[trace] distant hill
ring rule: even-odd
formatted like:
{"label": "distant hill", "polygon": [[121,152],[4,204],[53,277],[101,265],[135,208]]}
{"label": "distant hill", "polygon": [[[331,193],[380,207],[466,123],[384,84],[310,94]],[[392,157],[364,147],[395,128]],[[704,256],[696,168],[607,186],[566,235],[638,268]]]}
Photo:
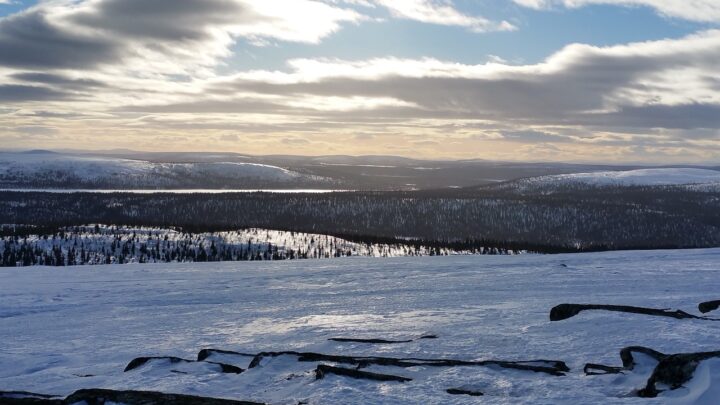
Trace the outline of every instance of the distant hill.
{"label": "distant hill", "polygon": [[[0,188],[125,189],[286,189],[407,190],[452,189],[491,185],[519,179],[536,178],[543,182],[595,181],[628,181],[632,178],[642,178],[643,174],[623,177],[614,175],[619,171],[637,170],[641,173],[657,169],[648,167],[553,163],[502,162],[478,160],[423,160],[392,156],[301,156],[279,155],[255,156],[225,152],[138,152],[119,150],[100,152],[56,152],[44,150],[32,150],[24,152],[0,152]],[[706,170],[711,168],[698,166],[690,168],[671,168],[680,170],[676,177],[687,176],[687,170]],[[655,177],[671,176],[673,172],[658,172]]]}

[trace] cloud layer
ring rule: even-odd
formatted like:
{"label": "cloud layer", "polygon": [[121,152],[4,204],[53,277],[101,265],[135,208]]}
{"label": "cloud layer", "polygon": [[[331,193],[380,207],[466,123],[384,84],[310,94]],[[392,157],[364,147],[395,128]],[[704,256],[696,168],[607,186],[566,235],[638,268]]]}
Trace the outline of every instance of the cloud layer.
{"label": "cloud layer", "polygon": [[[290,59],[282,70],[232,70],[224,66],[238,40],[266,47],[271,42],[316,44],[347,25],[370,24],[374,19],[364,11],[382,9],[391,17],[436,25],[452,25],[474,32],[513,30],[515,25],[462,12],[447,1],[415,0],[312,1],[308,0],[109,0],[57,1],[43,3],[0,20],[0,137],[4,144],[19,147],[124,147],[146,149],[238,150],[253,153],[391,153],[418,156],[484,157],[501,159],[582,160],[714,161],[720,154],[720,80],[716,74],[720,61],[720,30],[706,30],[685,37],[605,47],[571,43],[539,63],[514,65],[503,62],[465,64],[431,58],[406,59],[389,56],[359,60],[324,58]],[[665,14],[685,18],[676,1],[601,1],[596,2],[651,6]],[[513,0],[527,7],[583,6],[592,0]],[[714,1],[692,0],[709,15],[714,11]]]}
{"label": "cloud layer", "polygon": [[591,5],[609,5],[629,7],[649,7],[654,9],[664,16],[702,22],[718,22],[720,19],[720,2],[713,0],[512,0],[518,4],[527,7],[538,9],[558,7],[576,8]]}

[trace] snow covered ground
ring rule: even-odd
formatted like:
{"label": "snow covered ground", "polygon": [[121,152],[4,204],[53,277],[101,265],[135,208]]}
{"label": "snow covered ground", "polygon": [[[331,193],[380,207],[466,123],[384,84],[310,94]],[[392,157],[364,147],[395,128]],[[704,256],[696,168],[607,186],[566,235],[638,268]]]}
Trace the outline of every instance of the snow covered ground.
{"label": "snow covered ground", "polygon": [[[679,309],[698,315],[697,303],[720,298],[720,249],[685,251],[635,251],[555,255],[419,257],[409,258],[346,258],[327,261],[159,264],[0,269],[0,389],[65,395],[82,387],[153,390],[268,402],[275,404],[389,403],[590,404],[716,403],[720,393],[720,360],[702,361],[686,386],[651,399],[632,397],[633,390],[643,387],[653,367],[647,359],[623,374],[587,376],[581,371],[586,362],[620,366],[619,349],[640,344],[667,353],[720,350],[720,322],[588,310],[564,321],[549,322],[549,309],[560,303],[620,304]],[[494,367],[369,366],[365,371],[409,377],[410,382],[360,380],[331,374],[315,380],[316,362],[299,362],[295,356],[265,357],[259,365],[239,374],[221,373],[214,364],[152,361],[126,373],[122,369],[137,356],[176,356],[193,360],[204,347],[248,353],[290,350],[328,354],[426,358],[522,360],[548,359],[565,361],[571,370],[564,376]],[[411,340],[430,333],[438,337],[397,344],[376,344],[328,341],[332,337]],[[252,357],[222,354],[208,359],[247,368]],[[449,387],[484,392],[482,397],[447,394]]]}
{"label": "snow covered ground", "polygon": [[599,186],[622,185],[648,185],[652,186],[663,185],[704,184],[720,183],[720,171],[706,169],[688,168],[656,168],[654,169],[642,169],[623,171],[610,171],[542,176],[521,180],[521,182],[533,184],[585,184]]}

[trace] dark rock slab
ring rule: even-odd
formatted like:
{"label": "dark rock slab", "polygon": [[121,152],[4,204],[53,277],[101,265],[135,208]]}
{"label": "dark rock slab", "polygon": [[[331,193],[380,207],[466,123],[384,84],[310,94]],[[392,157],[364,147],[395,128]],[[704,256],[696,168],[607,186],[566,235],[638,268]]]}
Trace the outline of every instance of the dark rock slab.
{"label": "dark rock slab", "polygon": [[139,357],[131,360],[125,368],[124,372],[130,371],[142,366],[151,361],[156,360],[168,360],[171,364],[182,363],[192,363],[194,360],[189,360],[177,357],[171,356],[153,356],[151,357]]}
{"label": "dark rock slab", "polygon": [[55,395],[42,394],[24,391],[0,391],[0,404],[15,405],[63,405],[63,399]]}
{"label": "dark rock slab", "polygon": [[622,367],[610,366],[600,364],[588,363],[583,367],[583,372],[587,375],[598,375],[613,374],[617,374],[622,373],[624,369]]}
{"label": "dark rock slab", "polygon": [[715,300],[713,301],[709,301],[698,304],[698,308],[701,313],[705,313],[713,311],[719,308],[720,306],[720,300]]}
{"label": "dark rock slab", "polygon": [[585,310],[600,310],[657,316],[671,317],[677,319],[689,319],[718,320],[711,318],[703,317],[690,314],[681,310],[677,310],[659,309],[619,305],[578,304],[560,304],[551,309],[550,314],[550,321],[561,321],[572,317]]}
{"label": "dark rock slab", "polygon": [[348,338],[329,338],[330,341],[343,342],[367,343],[374,344],[392,344],[409,343],[415,340],[397,340],[375,339]]}
{"label": "dark rock slab", "polygon": [[239,352],[212,348],[209,348],[200,350],[197,356],[197,361],[203,361],[210,357],[214,354],[218,354],[233,355],[248,357],[255,357],[256,354],[243,353]]}
{"label": "dark rock slab", "polygon": [[[202,361],[196,361],[170,356],[157,356],[153,357],[139,357],[134,359],[125,367],[124,372],[130,371],[142,366],[151,361],[158,360],[168,360],[171,364],[182,363],[199,363]],[[202,362],[218,366],[221,372],[226,373],[233,373],[238,374],[244,371],[242,368],[232,365],[217,362],[203,361]]]}
{"label": "dark rock slab", "polygon": [[680,387],[692,378],[695,371],[700,362],[712,358],[720,357],[720,351],[714,351],[710,352],[686,353],[668,355],[660,361],[654,370],[645,387],[638,392],[638,396],[643,397],[655,397],[662,391],[657,388],[656,384],[660,383],[669,386],[671,390],[676,389]]}
{"label": "dark rock slab", "polygon": [[64,404],[72,404],[84,401],[89,405],[102,405],[108,402],[121,403],[129,405],[239,405],[259,405],[259,403],[197,396],[177,394],[172,394],[149,391],[121,391],[101,389],[84,389],[75,392],[66,398]]}
{"label": "dark rock slab", "polygon": [[357,379],[361,379],[377,381],[392,381],[403,382],[412,381],[412,379],[405,377],[364,371],[356,369],[337,367],[322,364],[317,366],[315,371],[316,379],[321,379],[328,374],[333,374],[341,376],[345,376]]}
{"label": "dark rock slab", "polygon": [[558,376],[563,376],[569,369],[563,361],[551,360],[511,361],[494,360],[470,361],[447,359],[390,358],[386,357],[375,357],[332,355],[309,352],[283,351],[279,352],[262,352],[257,354],[250,363],[249,368],[257,367],[264,357],[295,356],[302,362],[329,362],[355,365],[358,369],[372,365],[406,367],[425,366],[445,367],[468,366],[496,367],[537,372]]}
{"label": "dark rock slab", "polygon": [[699,363],[705,360],[713,358],[720,358],[720,351],[689,353],[669,354],[665,354],[650,348],[639,346],[632,346],[621,349],[620,354],[623,365],[622,367],[615,367],[589,364],[584,367],[587,375],[589,367],[594,367],[601,370],[607,367],[608,373],[619,372],[626,370],[632,370],[637,365],[633,354],[641,353],[650,357],[658,361],[644,388],[638,390],[637,395],[641,397],[645,397],[650,398],[655,397],[663,391],[657,388],[657,384],[663,384],[667,386],[672,390],[678,388],[691,379]]}
{"label": "dark rock slab", "polygon": [[68,405],[80,403],[90,405],[103,405],[107,403],[120,403],[128,405],[264,405],[260,403],[178,394],[172,394],[148,391],[93,389],[81,389],[63,399],[56,396],[17,391],[0,392],[0,404],[5,405]]}
{"label": "dark rock slab", "polygon": [[456,395],[482,396],[484,395],[482,392],[458,388],[450,388],[445,391],[449,394]]}
{"label": "dark rock slab", "polygon": [[330,341],[343,342],[365,343],[374,344],[395,344],[408,343],[423,339],[435,339],[439,338],[435,335],[424,335],[416,339],[398,340],[375,338],[366,339],[360,338],[349,338],[337,337],[329,338]]}
{"label": "dark rock slab", "polygon": [[621,349],[620,354],[621,360],[624,368],[628,370],[633,370],[636,364],[633,353],[641,353],[650,357],[654,359],[659,362],[667,356],[666,354],[660,352],[653,349],[641,346],[629,346]]}

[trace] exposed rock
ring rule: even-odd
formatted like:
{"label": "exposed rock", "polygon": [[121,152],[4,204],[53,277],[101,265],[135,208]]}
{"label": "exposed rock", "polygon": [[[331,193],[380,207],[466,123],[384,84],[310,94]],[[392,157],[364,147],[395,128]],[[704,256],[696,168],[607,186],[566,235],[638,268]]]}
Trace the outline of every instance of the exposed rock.
{"label": "exposed rock", "polygon": [[374,344],[390,344],[409,343],[414,341],[412,340],[396,340],[374,339],[348,338],[329,338],[330,341],[343,342],[369,343]]}
{"label": "exposed rock", "polygon": [[666,309],[657,309],[631,306],[617,305],[578,304],[559,304],[550,310],[550,321],[558,321],[570,318],[585,310],[601,310],[658,316],[670,317],[678,319],[689,319],[718,320],[712,318],[702,317],[690,314],[680,310],[673,311]]}
{"label": "exposed rock", "polygon": [[94,389],[81,389],[63,399],[50,395],[38,394],[20,391],[0,392],[0,403],[4,405],[72,405],[80,403],[90,405],[103,405],[107,403],[118,403],[126,405],[264,405],[260,403],[178,394],[172,394],[149,391],[145,391]]}
{"label": "exposed rock", "polygon": [[620,354],[621,360],[624,368],[628,370],[633,370],[636,364],[633,355],[635,352],[644,354],[658,361],[658,362],[667,357],[667,355],[653,349],[641,346],[630,346],[625,348],[621,349]]}
{"label": "exposed rock", "polygon": [[[171,364],[182,363],[198,363],[202,361],[199,361],[190,360],[171,356],[159,356],[155,357],[139,357],[134,359],[128,364],[124,370],[124,372],[130,371],[142,366],[150,361],[157,360],[168,360]],[[238,374],[244,371],[242,368],[227,364],[208,361],[203,361],[205,363],[217,365],[222,373],[233,373]]]}
{"label": "exposed rock", "polygon": [[131,360],[125,368],[124,372],[130,371],[144,365],[150,361],[155,360],[168,360],[172,364],[180,363],[182,362],[186,363],[190,363],[194,361],[177,357],[169,356],[158,356],[154,357],[139,357]]}
{"label": "exposed rock", "polygon": [[608,366],[600,364],[588,363],[584,366],[583,370],[586,375],[596,375],[615,374],[622,373],[623,369],[622,367]]}
{"label": "exposed rock", "polygon": [[53,395],[41,394],[24,391],[0,391],[0,403],[10,405],[59,405],[63,404],[63,400],[57,396]]}
{"label": "exposed rock", "polygon": [[403,382],[412,381],[412,379],[405,377],[364,371],[356,369],[337,367],[322,364],[317,366],[315,371],[316,379],[322,379],[327,374],[334,374],[358,379],[362,379],[378,381],[392,381]]}
{"label": "exposed rock", "polygon": [[660,383],[669,386],[671,390],[678,388],[691,379],[698,365],[701,361],[716,357],[720,357],[720,351],[714,351],[712,352],[705,352],[676,354],[668,355],[660,361],[654,370],[645,387],[638,392],[639,397],[655,397],[662,391],[657,388],[656,384]]}
{"label": "exposed rock", "polygon": [[336,338],[338,337],[329,338],[330,341],[345,342],[367,343],[374,344],[390,344],[409,343],[417,340],[424,339],[435,339],[439,338],[435,335],[424,335],[416,339],[401,340],[397,340],[374,338],[369,339],[357,338]]}
{"label": "exposed rock", "polygon": [[668,355],[646,347],[638,346],[631,346],[621,349],[620,356],[623,364],[622,368],[618,367],[605,366],[593,364],[589,364],[585,366],[585,371],[588,375],[588,369],[596,368],[602,370],[607,368],[607,373],[621,372],[624,370],[632,370],[637,365],[633,353],[641,353],[650,357],[658,361],[658,362],[646,384],[646,386],[638,391],[637,395],[641,397],[655,397],[663,391],[657,388],[657,383],[667,385],[671,390],[679,388],[683,384],[691,379],[696,368],[701,361],[716,357],[720,357],[720,351],[689,353],[672,354]]}
{"label": "exposed rock", "polygon": [[491,367],[495,366],[503,368],[540,372],[556,376],[563,376],[569,369],[563,361],[549,360],[513,361],[492,360],[476,361],[469,361],[449,359],[429,359],[374,357],[331,355],[309,352],[283,351],[281,352],[262,352],[256,355],[250,363],[249,368],[257,367],[264,357],[274,357],[288,355],[297,357],[298,361],[311,362],[329,362],[354,365],[361,368],[373,365],[405,367],[426,366],[446,367],[463,366],[478,366]]}
{"label": "exposed rock", "polygon": [[482,396],[484,395],[482,392],[469,390],[465,389],[455,388],[450,388],[445,391],[449,394],[456,395]]}
{"label": "exposed rock", "polygon": [[120,391],[101,389],[86,389],[77,391],[66,398],[64,404],[73,404],[84,401],[89,405],[102,405],[108,402],[115,403],[120,403],[130,405],[163,405],[167,404],[174,405],[259,405],[258,403],[252,402],[213,398],[178,394],[170,394],[158,392],[146,391]]}
{"label": "exposed rock", "polygon": [[210,349],[204,349],[200,350],[197,356],[197,361],[203,361],[205,360],[214,354],[222,354],[242,356],[249,357],[255,357],[255,354],[244,353],[226,350],[209,348]]}
{"label": "exposed rock", "polygon": [[720,300],[716,300],[712,301],[709,301],[698,304],[698,308],[701,313],[705,313],[716,310],[720,307]]}
{"label": "exposed rock", "polygon": [[206,363],[213,364],[219,366],[220,366],[221,372],[226,373],[230,373],[239,374],[246,370],[239,367],[233,365],[222,363],[216,362],[206,361]]}

